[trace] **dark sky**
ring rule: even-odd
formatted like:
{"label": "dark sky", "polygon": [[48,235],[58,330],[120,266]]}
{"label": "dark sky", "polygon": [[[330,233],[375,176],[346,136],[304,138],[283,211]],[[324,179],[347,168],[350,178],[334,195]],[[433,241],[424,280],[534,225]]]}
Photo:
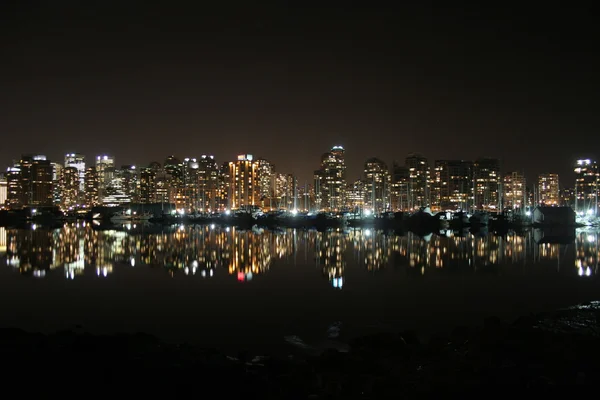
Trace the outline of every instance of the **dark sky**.
{"label": "dark sky", "polygon": [[289,2],[300,5],[277,8],[256,6],[239,8],[233,2],[219,10],[214,6],[188,8],[191,2],[71,1],[54,0],[45,2],[11,1],[0,4],[0,166],[27,152],[42,153],[59,160],[65,152],[78,151],[91,157],[104,152],[117,156],[117,164],[146,164],[173,154],[181,157],[214,154],[221,163],[245,152],[270,159],[280,172],[297,173],[301,180],[309,179],[318,166],[320,154],[338,143],[346,147],[350,178],[359,178],[364,160],[375,155],[390,163],[416,150],[431,159],[488,156],[502,158],[505,170],[523,169],[530,178],[541,172],[559,172],[565,185],[572,185],[571,163],[576,157],[600,155],[598,63],[592,9],[512,6],[478,9],[408,7],[402,8],[358,8],[351,1],[325,7],[311,6],[317,2]]}

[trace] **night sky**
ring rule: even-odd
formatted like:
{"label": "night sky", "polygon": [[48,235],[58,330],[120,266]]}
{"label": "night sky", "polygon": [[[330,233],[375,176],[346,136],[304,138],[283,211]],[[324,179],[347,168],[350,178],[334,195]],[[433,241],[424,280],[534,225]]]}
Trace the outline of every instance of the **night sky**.
{"label": "night sky", "polygon": [[223,9],[183,6],[176,2],[98,1],[55,1],[44,2],[10,1],[0,4],[0,166],[8,165],[22,153],[42,153],[61,162],[65,152],[81,152],[90,157],[103,153],[115,155],[118,163],[144,165],[172,154],[182,157],[213,153],[221,163],[246,152],[275,162],[278,171],[297,174],[301,180],[310,179],[322,153],[338,143],[347,149],[348,179],[359,178],[364,160],[377,155],[390,164],[394,159],[403,160],[409,152],[420,151],[430,159],[500,157],[506,170],[523,169],[530,179],[541,172],[560,172],[563,185],[572,186],[572,161],[579,156],[600,156],[599,92],[596,30],[591,8],[511,7],[493,9],[421,8],[358,8],[347,2],[325,8],[311,6],[312,2],[296,2],[287,8],[237,7],[233,2]]}

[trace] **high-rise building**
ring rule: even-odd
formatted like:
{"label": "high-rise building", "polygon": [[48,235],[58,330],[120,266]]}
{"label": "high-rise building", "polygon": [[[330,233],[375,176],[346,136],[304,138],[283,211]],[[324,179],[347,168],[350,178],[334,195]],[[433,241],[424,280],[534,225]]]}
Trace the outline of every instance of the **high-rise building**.
{"label": "high-rise building", "polygon": [[79,170],[75,167],[65,167],[63,169],[61,186],[62,200],[62,205],[63,209],[67,210],[75,208],[80,204],[79,177]]}
{"label": "high-rise building", "polygon": [[597,213],[596,209],[598,189],[598,178],[599,174],[597,162],[589,159],[581,159],[576,161],[574,171],[576,175],[575,186],[575,208],[577,212]]}
{"label": "high-rise building", "polygon": [[412,205],[410,203],[409,189],[410,177],[410,170],[404,165],[399,164],[398,162],[394,161],[392,169],[392,209],[396,211],[403,211],[412,209]]}
{"label": "high-rise building", "polygon": [[60,206],[61,202],[62,178],[63,165],[59,163],[53,162],[51,163],[53,170],[52,180],[53,184],[53,205]]}
{"label": "high-rise building", "polygon": [[317,198],[317,208],[330,211],[338,211],[343,209],[345,205],[346,176],[345,151],[342,146],[335,146],[328,152],[323,154],[321,158],[321,165],[319,170],[315,171],[315,191]]}
{"label": "high-rise building", "polygon": [[103,199],[106,188],[110,183],[114,177],[115,165],[115,158],[112,156],[104,155],[100,155],[96,157],[96,162],[95,166],[98,178],[98,197],[100,202]]}
{"label": "high-rise building", "polygon": [[430,170],[427,158],[419,153],[411,153],[406,157],[405,164],[408,169],[410,174],[409,179],[409,188],[408,186],[409,202],[413,209],[429,206],[431,202],[430,193],[430,182],[431,184]]}
{"label": "high-rise building", "polygon": [[275,173],[272,177],[274,192],[272,198],[273,205],[272,208],[277,209],[283,209],[292,210],[297,208],[298,198],[298,189],[296,179],[292,174]]}
{"label": "high-rise building", "polygon": [[202,212],[214,212],[220,209],[219,202],[219,176],[220,174],[219,167],[213,155],[202,155],[199,160],[199,166],[198,170],[199,184],[200,210]]}
{"label": "high-rise building", "polygon": [[229,162],[229,171],[228,175],[229,179],[228,189],[229,209],[239,209],[251,206],[258,206],[260,197],[259,176],[258,172],[259,164],[249,153],[243,155],[239,155],[237,161]]}
{"label": "high-rise building", "polygon": [[65,155],[65,159],[64,166],[67,167],[73,167],[78,170],[79,180],[79,189],[80,193],[84,193],[85,179],[85,171],[86,169],[85,156],[81,154],[73,153],[69,153]]}
{"label": "high-rise building", "polygon": [[23,202],[23,192],[21,184],[21,170],[19,164],[15,164],[14,166],[7,169],[6,177],[7,181],[7,199],[6,203],[9,209],[21,209],[25,205]]}
{"label": "high-rise building", "polygon": [[474,210],[487,211],[497,212],[500,207],[500,160],[491,158],[480,158],[475,161],[473,167],[474,193]]}
{"label": "high-rise building", "polygon": [[6,206],[8,194],[8,183],[6,178],[4,174],[0,174],[0,208],[2,208]]}
{"label": "high-rise building", "polygon": [[121,180],[122,194],[128,198],[128,202],[136,202],[138,199],[138,186],[139,180],[138,171],[135,165],[123,165],[118,172]]}
{"label": "high-rise building", "polygon": [[386,163],[377,158],[369,158],[364,165],[364,182],[365,198],[364,203],[366,208],[370,209],[373,213],[380,213],[390,209],[391,180],[389,171]]}
{"label": "high-rise building", "polygon": [[516,209],[523,209],[526,204],[527,206],[525,178],[523,174],[519,172],[514,171],[504,174],[502,194],[503,194],[503,207],[509,209],[515,210]]}
{"label": "high-rise building", "polygon": [[272,210],[276,208],[274,198],[273,178],[275,173],[275,166],[267,160],[263,158],[260,158],[255,161],[258,163],[257,170],[258,190],[258,204],[265,210]]}
{"label": "high-rise building", "polygon": [[52,180],[53,170],[51,163],[42,155],[23,155],[18,164],[7,170],[7,194],[8,206],[13,209],[19,209],[28,206],[53,206],[53,184]]}
{"label": "high-rise building", "polygon": [[435,176],[433,180],[432,191],[432,209],[444,211],[458,211],[456,210],[469,211],[473,202],[473,164],[471,161],[457,160],[436,160],[434,166]]}
{"label": "high-rise building", "polygon": [[156,202],[155,198],[156,194],[156,184],[157,172],[155,168],[149,166],[140,168],[140,189],[139,202],[143,204],[147,204]]}
{"label": "high-rise building", "polygon": [[95,206],[99,204],[99,179],[96,167],[88,167],[86,170],[85,179],[84,202],[85,206],[90,207]]}
{"label": "high-rise building", "polygon": [[359,179],[350,184],[347,190],[347,202],[350,210],[355,213],[359,212],[364,209],[365,205],[365,200],[368,196],[365,187],[365,180]]}
{"label": "high-rise building", "polygon": [[558,174],[550,173],[546,173],[544,174],[540,174],[538,178],[538,202],[545,205],[557,205],[561,204],[560,200],[559,185],[559,178]]}

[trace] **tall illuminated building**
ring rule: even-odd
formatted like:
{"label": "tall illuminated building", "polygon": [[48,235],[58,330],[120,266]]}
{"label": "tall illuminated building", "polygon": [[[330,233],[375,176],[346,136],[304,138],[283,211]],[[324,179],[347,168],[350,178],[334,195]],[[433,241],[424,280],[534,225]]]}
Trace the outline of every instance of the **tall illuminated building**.
{"label": "tall illuminated building", "polygon": [[95,206],[99,204],[99,180],[97,170],[95,167],[89,167],[86,169],[85,178],[84,203],[86,207],[91,207]]}
{"label": "tall illuminated building", "polygon": [[59,163],[53,162],[51,163],[53,171],[52,173],[53,189],[53,204],[58,207],[61,203],[61,196],[62,196],[61,192],[62,188],[61,184],[62,178],[63,165]]}
{"label": "tall illuminated building", "polygon": [[275,173],[275,166],[267,160],[262,158],[256,159],[257,167],[257,179],[258,189],[257,187],[258,195],[258,204],[265,210],[271,210],[275,208],[273,183],[273,177]]}
{"label": "tall illuminated building", "polygon": [[377,158],[369,158],[364,165],[364,173],[365,207],[376,213],[380,213],[389,210],[390,206],[390,198],[391,180],[389,171],[386,163]]}
{"label": "tall illuminated building", "polygon": [[358,212],[365,208],[365,200],[367,197],[367,193],[365,189],[365,180],[359,179],[348,185],[347,192],[347,201],[349,208],[352,212]]}
{"label": "tall illuminated building", "polygon": [[598,187],[598,176],[599,174],[597,162],[589,159],[581,159],[576,161],[574,171],[576,175],[575,182],[575,211],[580,212],[597,213]]}
{"label": "tall illuminated building", "polygon": [[410,171],[406,166],[394,161],[392,168],[391,178],[392,180],[392,190],[391,197],[392,209],[395,211],[404,211],[412,208],[409,201]]}
{"label": "tall illuminated building", "polygon": [[432,209],[443,211],[458,211],[456,210],[468,211],[473,202],[473,164],[471,161],[457,160],[436,160],[434,164],[434,175],[432,189]]}
{"label": "tall illuminated building", "polygon": [[251,154],[238,155],[237,161],[228,163],[229,169],[228,176],[229,180],[228,189],[229,209],[238,209],[251,206],[258,206],[260,197],[259,174],[258,175],[259,164]]}
{"label": "tall illuminated building", "polygon": [[65,159],[64,166],[67,167],[72,167],[77,169],[79,177],[79,190],[82,194],[84,192],[85,170],[86,169],[85,156],[81,154],[75,153],[69,153],[65,155]]}
{"label": "tall illuminated building", "polygon": [[491,158],[479,158],[474,162],[473,169],[474,203],[474,209],[481,211],[486,211],[497,212],[500,207],[500,160]]}
{"label": "tall illuminated building", "polygon": [[538,202],[545,205],[560,205],[560,195],[559,178],[558,174],[550,173],[546,173],[544,174],[540,174],[538,178]]}
{"label": "tall illuminated building", "polygon": [[292,210],[299,207],[297,180],[293,174],[274,173],[272,177],[273,184],[272,207],[274,209],[283,209]]}
{"label": "tall illuminated building", "polygon": [[155,203],[156,183],[157,171],[150,166],[140,168],[140,177],[139,184],[140,188],[139,193],[139,202],[143,204]]}
{"label": "tall illuminated building", "polygon": [[198,161],[199,168],[198,169],[199,187],[200,209],[201,212],[213,212],[219,210],[219,181],[220,169],[213,155],[202,155]]}
{"label": "tall illuminated building", "polygon": [[64,167],[62,175],[61,190],[62,196],[61,203],[62,207],[66,210],[76,208],[80,203],[79,178],[79,172],[77,168],[73,167]]}
{"label": "tall illuminated building", "polygon": [[7,170],[7,198],[9,207],[13,209],[19,209],[28,206],[35,206],[40,207],[53,205],[53,184],[52,180],[53,170],[51,163],[42,155],[23,155],[18,164]]}
{"label": "tall illuminated building", "polygon": [[114,176],[115,164],[115,158],[112,156],[104,155],[100,155],[96,157],[96,162],[95,166],[98,178],[98,197],[100,201],[103,199],[106,188],[110,183]]}
{"label": "tall illuminated building", "polygon": [[430,169],[427,158],[419,153],[410,153],[405,160],[405,164],[408,169],[410,174],[408,191],[409,197],[409,202],[413,209],[429,206],[431,202],[430,189],[431,178],[430,173]]}
{"label": "tall illuminated building", "polygon": [[8,183],[6,178],[4,174],[0,174],[0,208],[2,208],[6,205],[7,199],[8,187]]}
{"label": "tall illuminated building", "polygon": [[14,167],[9,167],[6,172],[7,188],[7,199],[6,203],[9,209],[21,209],[25,205],[23,202],[23,192],[21,184],[21,169],[18,163],[13,166]]}
{"label": "tall illuminated building", "polygon": [[346,176],[345,151],[342,146],[334,146],[330,151],[322,155],[320,169],[316,171],[314,175],[315,181],[315,193],[317,197],[317,206],[319,210],[334,211],[339,211],[345,208],[346,194]]}
{"label": "tall illuminated building", "polygon": [[526,193],[525,178],[523,174],[519,172],[513,171],[504,175],[502,192],[503,196],[503,207],[510,209],[522,209],[527,204],[526,197]]}

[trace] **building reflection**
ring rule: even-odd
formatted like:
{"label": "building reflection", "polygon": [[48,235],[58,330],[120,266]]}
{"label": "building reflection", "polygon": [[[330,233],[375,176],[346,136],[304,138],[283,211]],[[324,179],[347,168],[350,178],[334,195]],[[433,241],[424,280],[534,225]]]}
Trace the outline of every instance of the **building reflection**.
{"label": "building reflection", "polygon": [[163,269],[171,276],[178,274],[209,279],[219,274],[227,275],[239,281],[247,282],[267,273],[277,261],[282,266],[296,263],[298,254],[304,254],[305,264],[310,264],[310,258],[333,288],[340,289],[344,288],[347,263],[369,272],[376,272],[388,267],[403,268],[420,275],[450,271],[494,271],[515,266],[556,263],[556,270],[585,277],[592,276],[598,272],[599,249],[597,232],[578,231],[563,241],[536,231],[511,232],[501,237],[484,232],[477,234],[447,231],[421,236],[411,233],[399,235],[367,229],[318,231],[314,230],[289,230],[273,231],[258,229],[241,230],[235,227],[191,226],[156,227],[152,229],[133,225],[118,229],[102,230],[86,222],[66,224],[55,230],[32,225],[27,229],[0,228],[0,256],[5,257],[7,265],[25,275],[42,277],[54,270],[60,270],[69,280],[85,274],[104,278],[121,268],[138,268],[144,266]]}

